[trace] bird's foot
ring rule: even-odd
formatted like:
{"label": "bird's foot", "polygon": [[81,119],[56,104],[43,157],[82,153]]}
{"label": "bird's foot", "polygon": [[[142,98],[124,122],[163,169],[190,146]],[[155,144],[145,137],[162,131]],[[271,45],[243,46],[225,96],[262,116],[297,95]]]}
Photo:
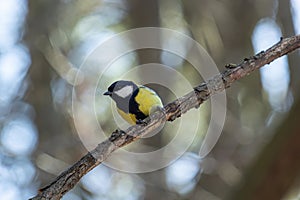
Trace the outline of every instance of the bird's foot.
{"label": "bird's foot", "polygon": [[150,121],[146,119],[149,119],[147,118],[143,120],[141,119],[136,120],[136,124],[138,125],[147,126],[149,122]]}

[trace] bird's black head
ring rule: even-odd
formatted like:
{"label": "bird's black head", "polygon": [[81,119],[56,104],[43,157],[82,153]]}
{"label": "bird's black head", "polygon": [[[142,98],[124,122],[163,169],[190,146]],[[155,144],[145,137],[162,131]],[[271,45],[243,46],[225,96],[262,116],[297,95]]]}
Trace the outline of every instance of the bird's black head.
{"label": "bird's black head", "polygon": [[112,84],[108,87],[108,91],[104,93],[104,95],[108,95],[113,99],[116,101],[119,99],[125,99],[130,98],[134,91],[138,89],[138,86],[134,83],[132,81],[128,81],[122,80],[121,81],[117,81]]}

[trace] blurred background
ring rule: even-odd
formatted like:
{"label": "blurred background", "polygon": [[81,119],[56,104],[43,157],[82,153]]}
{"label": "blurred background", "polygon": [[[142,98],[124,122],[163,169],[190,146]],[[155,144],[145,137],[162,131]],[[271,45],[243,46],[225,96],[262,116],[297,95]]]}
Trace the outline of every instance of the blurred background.
{"label": "blurred background", "polygon": [[[91,124],[88,117],[94,111],[89,110],[86,99],[94,97],[88,83],[94,71],[101,69],[102,56],[97,54],[89,60],[89,72],[82,73],[79,68],[93,49],[103,41],[120,32],[139,27],[163,27],[173,29],[191,37],[202,45],[214,60],[220,71],[224,70],[224,65],[228,63],[239,63],[245,58],[263,50],[278,42],[281,36],[286,37],[300,33],[300,0],[248,0],[240,1],[218,0],[191,0],[187,1],[161,0],[142,1],[138,0],[50,0],[38,1],[16,0],[0,0],[0,180],[0,200],[25,199],[34,196],[39,188],[48,184],[60,173],[88,152],[82,143],[77,130],[97,129],[96,124]],[[190,125],[194,124],[193,117],[201,115],[197,136],[185,154],[168,167],[154,172],[135,174],[120,172],[102,164],[86,175],[63,199],[68,200],[121,199],[125,200],[152,199],[208,199],[212,200],[231,199],[254,199],[255,193],[250,190],[257,178],[262,180],[271,170],[264,170],[263,160],[279,160],[280,165],[274,170],[270,179],[255,187],[270,187],[266,191],[276,194],[277,199],[300,199],[299,150],[287,157],[281,154],[297,147],[291,143],[288,149],[281,141],[297,141],[291,132],[298,131],[295,120],[299,117],[298,87],[300,79],[299,50],[275,61],[268,66],[235,83],[226,91],[227,99],[227,112],[225,125],[221,137],[211,153],[203,160],[197,156],[209,122],[210,112],[210,102],[203,104],[199,110],[193,110],[184,126],[188,133]],[[159,63],[166,65],[180,72],[194,86],[201,83],[202,79],[184,59],[168,52],[150,49],[143,49],[126,54],[113,62],[109,72],[105,74],[98,87],[100,92],[123,74],[140,64]],[[158,149],[170,141],[181,120],[166,125],[162,133],[151,138],[143,139],[127,148],[131,151],[146,151]],[[112,117],[113,113],[110,100],[100,97],[95,99],[96,115],[101,126],[107,134],[116,129],[117,125]],[[162,97],[165,104],[176,98],[170,89],[153,84],[151,85]],[[184,94],[186,88],[180,88],[181,84],[170,77],[168,81]],[[72,105],[80,114],[80,118],[75,127]],[[147,74],[136,73],[135,79],[138,83],[147,78]],[[113,48],[117,49],[129,43],[120,40]],[[276,176],[282,171],[289,171],[288,175],[283,176],[277,181]],[[161,41],[166,45],[172,45],[172,41]],[[296,127],[288,132],[283,127]],[[272,190],[278,182],[280,190]],[[101,142],[90,138],[92,144]],[[77,102],[72,104],[72,96]],[[288,164],[295,161],[295,165]],[[187,55],[189,50],[186,46]]]}

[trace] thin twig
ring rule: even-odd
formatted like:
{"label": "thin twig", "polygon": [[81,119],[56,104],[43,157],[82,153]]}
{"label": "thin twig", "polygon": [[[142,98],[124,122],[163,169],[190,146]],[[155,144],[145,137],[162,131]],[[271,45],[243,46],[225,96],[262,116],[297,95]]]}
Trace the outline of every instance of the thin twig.
{"label": "thin twig", "polygon": [[213,95],[222,91],[226,88],[230,87],[232,83],[248,75],[252,72],[280,57],[289,53],[300,47],[300,35],[295,36],[284,39],[281,38],[279,42],[267,50],[261,52],[256,55],[249,58],[245,58],[243,62],[237,65],[226,65],[226,70],[219,74],[211,78],[206,82],[194,88],[194,90],[187,94],[168,104],[164,107],[165,113],[161,112],[157,112],[151,115],[151,121],[145,126],[139,125],[131,126],[125,131],[117,130],[106,140],[102,142],[93,150],[80,159],[80,160],[60,175],[50,184],[40,190],[37,196],[33,197],[32,200],[42,199],[49,200],[55,200],[59,199],[67,192],[75,186],[84,175],[104,161],[111,153],[119,148],[136,140],[150,133],[166,121],[173,121],[192,108],[198,108],[202,103]]}

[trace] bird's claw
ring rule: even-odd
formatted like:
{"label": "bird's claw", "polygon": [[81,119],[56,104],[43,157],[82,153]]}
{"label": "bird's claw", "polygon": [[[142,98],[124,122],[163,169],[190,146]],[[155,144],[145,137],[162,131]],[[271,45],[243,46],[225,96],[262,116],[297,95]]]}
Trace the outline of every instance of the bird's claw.
{"label": "bird's claw", "polygon": [[147,120],[138,119],[137,121],[136,119],[136,124],[144,126],[148,125],[149,122],[145,121]]}

